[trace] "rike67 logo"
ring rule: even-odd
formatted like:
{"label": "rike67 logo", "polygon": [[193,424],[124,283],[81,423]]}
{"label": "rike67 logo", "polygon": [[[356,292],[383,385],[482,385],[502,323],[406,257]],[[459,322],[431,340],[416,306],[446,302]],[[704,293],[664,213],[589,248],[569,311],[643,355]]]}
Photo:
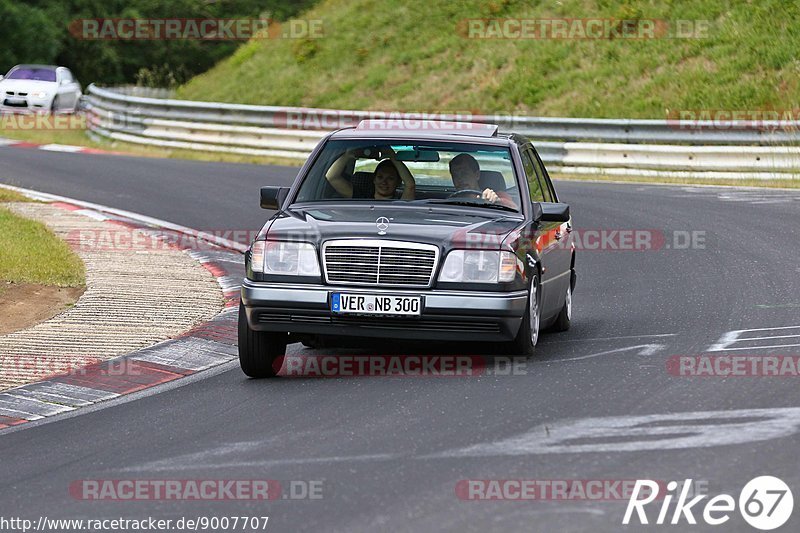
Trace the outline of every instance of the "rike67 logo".
{"label": "rike67 logo", "polygon": [[[708,525],[716,526],[727,523],[736,509],[737,502],[732,495],[722,494],[710,498],[703,506],[701,502],[709,496],[702,494],[689,499],[689,490],[692,485],[692,479],[680,485],[675,481],[668,482],[666,495],[659,494],[659,483],[651,480],[637,480],[627,506],[622,524],[638,523],[646,525],[651,523],[652,516],[648,517],[645,507],[662,496],[660,509],[654,523],[658,525],[669,524],[673,525],[698,524],[695,512]],[[754,528],[765,531],[775,529],[785,524],[791,516],[794,504],[791,490],[781,479],[771,476],[760,476],[749,481],[740,492],[738,499],[738,510],[744,520]],[[675,508],[669,509],[676,495]]]}

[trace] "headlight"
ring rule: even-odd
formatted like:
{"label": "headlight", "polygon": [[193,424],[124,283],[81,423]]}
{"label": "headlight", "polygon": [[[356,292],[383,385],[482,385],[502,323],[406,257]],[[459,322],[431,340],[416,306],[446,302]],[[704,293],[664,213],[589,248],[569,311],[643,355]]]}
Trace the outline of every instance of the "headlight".
{"label": "headlight", "polygon": [[39,92],[37,92],[31,93],[33,97],[39,99],[43,99],[47,97],[49,93],[41,91]]}
{"label": "headlight", "polygon": [[253,271],[266,274],[304,276],[321,276],[319,264],[314,246],[308,243],[283,242],[275,241],[256,241],[253,245],[251,251],[251,267]]}
{"label": "headlight", "polygon": [[438,280],[444,282],[487,283],[509,282],[513,281],[517,271],[522,266],[514,253],[505,251],[463,250],[453,250],[448,254]]}

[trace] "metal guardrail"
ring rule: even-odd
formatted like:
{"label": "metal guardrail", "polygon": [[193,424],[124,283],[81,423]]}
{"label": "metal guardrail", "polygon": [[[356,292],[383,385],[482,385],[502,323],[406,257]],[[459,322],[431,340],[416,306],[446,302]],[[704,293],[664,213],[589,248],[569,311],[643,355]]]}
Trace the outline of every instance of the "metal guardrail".
{"label": "metal guardrail", "polygon": [[[86,98],[89,128],[94,134],[121,141],[182,149],[220,152],[304,160],[325,133],[344,126],[354,125],[364,118],[382,118],[388,120],[457,120],[498,124],[505,131],[514,131],[533,139],[543,159],[554,171],[588,174],[668,175],[674,177],[703,177],[800,178],[800,136],[800,124],[762,122],[757,129],[750,123],[731,122],[724,130],[712,122],[695,122],[692,129],[682,129],[669,120],[597,119],[532,117],[497,115],[450,115],[386,113],[201,102],[140,96],[143,90],[135,88],[105,89],[90,84]],[[162,93],[144,91],[149,95]]]}

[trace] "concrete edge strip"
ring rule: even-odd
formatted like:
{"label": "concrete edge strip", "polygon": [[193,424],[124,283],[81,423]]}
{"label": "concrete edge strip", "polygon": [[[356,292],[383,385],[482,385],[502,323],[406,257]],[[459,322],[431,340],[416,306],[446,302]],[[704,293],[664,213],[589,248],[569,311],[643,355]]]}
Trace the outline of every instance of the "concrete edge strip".
{"label": "concrete edge strip", "polygon": [[[66,374],[52,376],[39,381],[4,391],[0,395],[0,432],[17,429],[24,424],[67,413],[188,377],[229,363],[237,357],[236,340],[239,285],[215,260],[220,253],[238,258],[239,247],[227,246],[212,243],[217,249],[207,252],[189,250],[190,255],[211,273],[221,286],[225,300],[225,308],[211,320],[197,325],[180,336],[134,352],[72,370]],[[0,185],[21,193],[33,199],[47,201],[62,208],[78,212],[84,215],[133,226],[139,229],[168,229],[172,231],[187,230],[186,234],[198,240],[204,240],[200,232],[140,215],[58,196],[8,186]]]}
{"label": "concrete edge strip", "polygon": [[82,153],[112,155],[131,155],[122,152],[108,151],[100,149],[85,147],[86,146],[55,144],[53,143],[45,144],[6,138],[0,137],[0,146],[5,147],[36,149],[46,151],[68,153]]}

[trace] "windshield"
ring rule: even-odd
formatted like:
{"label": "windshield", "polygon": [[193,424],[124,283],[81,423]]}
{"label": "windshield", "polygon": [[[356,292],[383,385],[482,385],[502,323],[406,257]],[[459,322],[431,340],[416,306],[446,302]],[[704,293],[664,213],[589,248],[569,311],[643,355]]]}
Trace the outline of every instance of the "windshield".
{"label": "windshield", "polygon": [[30,80],[53,82],[56,82],[56,73],[54,69],[40,68],[17,68],[19,69],[14,69],[8,74],[7,79]]}
{"label": "windshield", "polygon": [[334,140],[327,143],[313,165],[300,188],[296,202],[320,202],[333,200],[407,202],[483,207],[520,212],[520,197],[516,176],[508,147],[446,142],[432,142],[416,143],[405,141]]}

